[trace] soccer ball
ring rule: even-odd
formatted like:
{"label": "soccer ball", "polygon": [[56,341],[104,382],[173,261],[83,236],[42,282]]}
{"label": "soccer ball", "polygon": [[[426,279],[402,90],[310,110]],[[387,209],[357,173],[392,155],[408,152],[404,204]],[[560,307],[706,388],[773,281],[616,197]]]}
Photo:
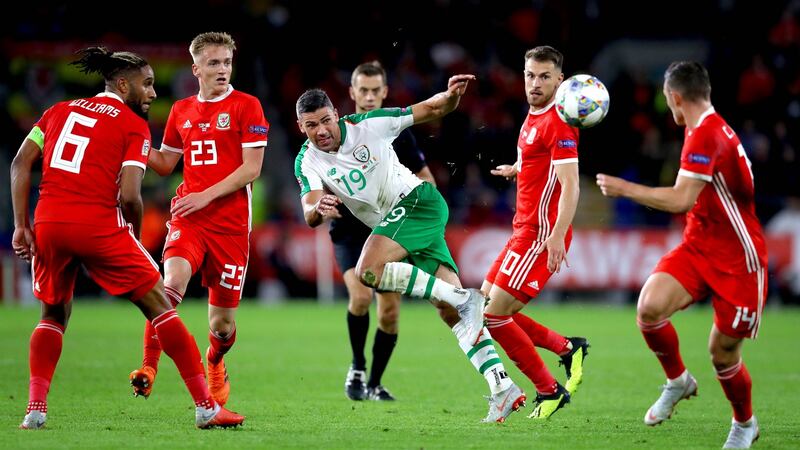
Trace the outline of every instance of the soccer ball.
{"label": "soccer ball", "polygon": [[571,126],[582,129],[593,127],[602,121],[608,112],[610,100],[608,91],[602,82],[596,77],[585,74],[581,74],[573,76],[562,82],[555,95],[555,106],[558,116],[566,123]]}

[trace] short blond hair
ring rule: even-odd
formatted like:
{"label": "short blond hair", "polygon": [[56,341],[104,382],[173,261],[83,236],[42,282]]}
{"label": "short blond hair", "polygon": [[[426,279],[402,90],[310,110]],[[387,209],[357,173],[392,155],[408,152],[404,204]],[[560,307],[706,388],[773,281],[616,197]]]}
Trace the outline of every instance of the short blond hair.
{"label": "short blond hair", "polygon": [[193,58],[194,59],[198,58],[204,49],[208,46],[223,46],[229,49],[233,52],[236,48],[235,42],[229,33],[221,32],[207,32],[197,35],[191,42],[189,50]]}

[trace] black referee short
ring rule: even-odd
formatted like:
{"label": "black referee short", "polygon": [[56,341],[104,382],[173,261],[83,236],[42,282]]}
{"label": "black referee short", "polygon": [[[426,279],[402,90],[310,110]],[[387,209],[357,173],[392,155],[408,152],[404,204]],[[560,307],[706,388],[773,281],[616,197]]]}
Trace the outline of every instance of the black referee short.
{"label": "black referee short", "polygon": [[330,227],[330,233],[334,249],[335,258],[339,268],[342,273],[356,266],[364,244],[371,233],[371,229],[362,223],[346,210],[341,211],[343,217],[332,221]]}

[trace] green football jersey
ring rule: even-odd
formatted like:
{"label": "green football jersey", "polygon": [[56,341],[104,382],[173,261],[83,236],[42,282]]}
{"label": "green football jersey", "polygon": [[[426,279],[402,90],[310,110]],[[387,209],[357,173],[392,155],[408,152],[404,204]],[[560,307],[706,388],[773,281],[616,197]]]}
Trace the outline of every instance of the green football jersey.
{"label": "green football jersey", "polygon": [[367,113],[344,116],[338,122],[341,132],[341,144],[337,152],[326,152],[317,148],[309,141],[305,142],[295,160],[295,174],[301,189],[301,197],[310,191],[326,188],[342,200],[345,206],[360,220],[371,228],[375,228],[400,200],[423,181],[400,163],[391,144],[402,131],[413,124],[411,107],[373,110]]}

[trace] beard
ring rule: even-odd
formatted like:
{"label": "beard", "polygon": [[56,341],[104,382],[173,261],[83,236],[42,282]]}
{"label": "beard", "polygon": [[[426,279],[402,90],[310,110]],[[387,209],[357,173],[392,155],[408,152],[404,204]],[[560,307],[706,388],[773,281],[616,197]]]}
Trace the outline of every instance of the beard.
{"label": "beard", "polygon": [[138,116],[146,120],[148,120],[149,115],[149,111],[146,111],[143,109],[141,104],[128,104],[128,105],[133,112]]}
{"label": "beard", "polygon": [[138,98],[133,98],[127,100],[126,104],[135,114],[144,119],[148,120],[149,111],[144,111],[142,101]]}
{"label": "beard", "polygon": [[532,96],[529,96],[528,101],[530,106],[537,108],[541,108],[548,105],[553,100],[554,94],[552,94],[549,96],[541,95],[536,98]]}

